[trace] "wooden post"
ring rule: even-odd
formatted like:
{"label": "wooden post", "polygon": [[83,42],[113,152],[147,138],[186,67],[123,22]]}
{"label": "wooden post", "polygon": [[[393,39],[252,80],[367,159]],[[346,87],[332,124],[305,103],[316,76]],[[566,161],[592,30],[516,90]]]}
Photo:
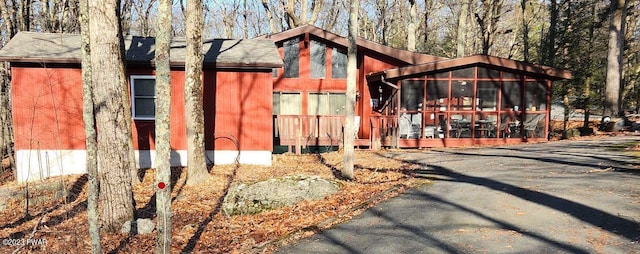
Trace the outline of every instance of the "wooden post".
{"label": "wooden post", "polygon": [[381,148],[381,142],[380,138],[378,134],[380,129],[379,127],[380,123],[380,118],[376,117],[371,117],[370,124],[371,124],[370,137],[370,146],[371,150],[380,150]]}
{"label": "wooden post", "polygon": [[295,141],[295,154],[301,154],[301,127],[300,123],[299,118],[295,118],[294,121],[295,137],[294,135]]}

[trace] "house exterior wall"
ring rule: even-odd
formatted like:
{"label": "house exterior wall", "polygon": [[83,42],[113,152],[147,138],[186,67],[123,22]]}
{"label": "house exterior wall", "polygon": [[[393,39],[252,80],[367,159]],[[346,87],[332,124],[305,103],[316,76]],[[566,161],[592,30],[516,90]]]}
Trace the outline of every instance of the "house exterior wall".
{"label": "house exterior wall", "polygon": [[[59,175],[86,173],[85,135],[82,114],[82,93],[81,70],[78,66],[48,67],[15,65],[12,69],[12,95],[17,174],[18,181],[31,181]],[[204,76],[205,140],[208,159],[216,164],[234,163],[238,156],[240,163],[270,165],[272,144],[271,107],[272,81],[270,72],[253,70],[249,71],[232,70],[226,71],[206,70]],[[184,70],[172,70],[171,132],[172,166],[186,166],[186,128],[184,122]],[[132,134],[137,164],[140,168],[153,167],[155,158],[154,135],[154,120],[134,120]],[[153,75],[154,71],[149,68],[135,68],[129,70],[128,75]]]}
{"label": "house exterior wall", "polygon": [[387,124],[381,127],[382,146],[397,146],[402,148],[453,147],[479,145],[515,144],[533,141],[537,142],[546,141],[549,133],[549,120],[551,89],[551,81],[542,77],[527,76],[525,73],[501,69],[494,66],[477,66],[473,65],[463,68],[445,69],[397,81],[398,90],[389,100],[390,106],[385,108],[383,114]]}
{"label": "house exterior wall", "polygon": [[[278,69],[278,76],[273,78],[273,92],[300,92],[302,103],[301,115],[309,115],[308,109],[309,103],[309,93],[346,93],[346,78],[342,79],[337,79],[331,78],[332,56],[332,49],[336,47],[344,49],[344,47],[327,40],[307,34],[303,34],[298,36],[300,40],[298,44],[300,49],[299,56],[299,77],[295,78],[284,78],[282,69]],[[370,139],[370,116],[372,115],[371,94],[365,76],[369,73],[377,72],[392,68],[402,67],[409,64],[385,55],[362,48],[358,48],[357,90],[359,95],[358,101],[356,103],[355,115],[360,116],[359,139]],[[310,72],[310,40],[314,40],[322,42],[326,44],[326,62],[327,70],[325,78],[311,78]],[[276,41],[280,55],[284,58],[283,42],[292,38],[280,41]]]}

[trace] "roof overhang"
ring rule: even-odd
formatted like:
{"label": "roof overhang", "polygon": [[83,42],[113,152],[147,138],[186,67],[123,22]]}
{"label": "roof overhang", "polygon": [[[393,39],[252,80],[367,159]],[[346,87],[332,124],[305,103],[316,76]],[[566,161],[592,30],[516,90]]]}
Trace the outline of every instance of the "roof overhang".
{"label": "roof overhang", "polygon": [[[441,57],[394,48],[380,44],[361,38],[357,38],[356,42],[359,47],[366,49],[388,56],[395,58],[409,64],[418,64],[442,60],[449,59],[447,58]],[[326,40],[344,47],[348,47],[349,43],[347,38],[311,25],[307,25],[274,34],[263,35],[256,38],[269,39],[275,42],[280,42],[296,36],[299,36],[307,33]]]}
{"label": "roof overhang", "polygon": [[[80,51],[81,43],[79,34],[67,34],[24,32],[18,32],[0,51],[0,61],[15,63],[58,64],[80,64],[82,60]],[[269,69],[282,67],[283,62],[273,41],[256,39],[244,40],[210,39],[205,39],[202,46],[203,64],[219,68],[254,69]],[[155,66],[155,37],[134,37],[128,36],[124,41],[125,53],[124,57],[127,64],[142,66]],[[170,63],[172,67],[185,67],[184,61],[186,56],[186,41],[182,38],[173,38],[171,44]]]}
{"label": "roof overhang", "polygon": [[385,80],[389,82],[394,82],[398,80],[421,76],[442,71],[472,66],[479,66],[494,67],[510,71],[523,73],[527,75],[546,78],[552,80],[572,79],[572,75],[570,71],[558,69],[546,66],[533,64],[520,61],[512,60],[493,56],[479,55],[474,55],[467,57],[444,60],[392,69],[368,74],[367,79],[368,82],[379,82]]}

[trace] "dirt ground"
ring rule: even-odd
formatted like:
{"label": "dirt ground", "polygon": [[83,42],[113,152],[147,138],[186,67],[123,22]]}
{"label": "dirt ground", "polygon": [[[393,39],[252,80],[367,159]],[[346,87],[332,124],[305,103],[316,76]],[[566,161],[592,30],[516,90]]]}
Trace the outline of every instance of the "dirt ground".
{"label": "dirt ground", "polygon": [[[175,181],[173,191],[173,242],[171,252],[218,253],[236,253],[271,252],[286,239],[290,240],[309,235],[348,219],[380,201],[396,195],[424,180],[414,179],[411,174],[418,166],[383,157],[376,152],[358,151],[356,155],[355,181],[339,181],[342,186],[339,192],[322,200],[305,201],[293,206],[253,215],[227,216],[221,212],[220,205],[226,189],[232,184],[242,182],[253,182],[286,175],[311,174],[333,179],[342,167],[342,155],[337,152],[319,155],[276,155],[273,167],[247,166],[217,166],[212,169],[210,179],[201,185],[192,187],[184,185],[185,173],[181,168],[174,168]],[[67,199],[56,199],[42,204],[29,206],[27,211],[23,202],[8,203],[8,208],[0,213],[0,238],[7,242],[0,246],[0,253],[9,253],[20,247],[11,241],[36,240],[47,243],[23,246],[22,253],[90,253],[86,207],[86,175],[49,178],[48,182],[60,182],[71,190]],[[106,234],[102,235],[103,251],[110,253],[153,253],[155,233],[147,235]],[[134,187],[137,217],[155,219],[154,170],[146,170],[142,184]],[[0,187],[24,190],[26,186],[10,183]],[[29,196],[44,195],[32,189]],[[31,183],[32,188],[38,183]]]}
{"label": "dirt ground", "polygon": [[[388,158],[377,152],[358,151],[356,162],[356,181],[341,181],[343,186],[339,193],[319,201],[305,201],[293,207],[288,207],[257,215],[248,215],[229,217],[220,212],[220,205],[226,189],[232,184],[242,182],[252,182],[285,175],[310,174],[333,178],[340,173],[342,159],[340,153],[295,156],[286,154],[275,156],[273,167],[244,166],[217,166],[212,169],[210,179],[200,186],[190,187],[184,185],[185,174],[182,168],[175,168],[173,174],[175,179],[173,197],[174,220],[172,252],[242,253],[253,252],[270,252],[287,241],[314,234],[339,222],[344,221],[385,199],[394,196],[426,180],[412,177],[419,166]],[[42,204],[25,207],[24,203],[16,202],[9,204],[9,209],[0,212],[0,239],[34,239],[47,240],[45,245],[32,245],[23,247],[24,252],[51,253],[89,253],[89,245],[86,209],[86,177],[69,176],[50,179],[46,181],[57,181],[68,187],[71,191],[66,199],[56,199]],[[154,235],[103,234],[102,242],[105,251],[113,253],[131,253],[152,252],[154,244]],[[146,170],[142,183],[133,189],[138,218],[154,218],[155,212],[153,180],[154,170]],[[0,188],[12,188],[25,189],[25,187],[14,183],[10,170],[2,169],[0,173]],[[14,245],[0,245],[0,252],[11,251],[21,247]],[[581,121],[569,123],[571,128],[583,126]],[[562,123],[553,122],[552,127],[555,131]],[[36,196],[40,194],[33,191],[29,195]],[[71,245],[79,248],[69,249]]]}

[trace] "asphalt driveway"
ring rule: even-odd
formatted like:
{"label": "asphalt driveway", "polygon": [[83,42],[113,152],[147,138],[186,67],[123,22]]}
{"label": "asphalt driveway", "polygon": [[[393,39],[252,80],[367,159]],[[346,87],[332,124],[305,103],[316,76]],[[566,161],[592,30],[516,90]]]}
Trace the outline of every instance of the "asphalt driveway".
{"label": "asphalt driveway", "polygon": [[280,249],[279,253],[640,253],[640,172],[637,159],[620,149],[621,144],[640,141],[640,136],[619,136],[591,140],[565,141],[486,148],[443,149],[420,152],[401,152],[387,154],[391,157],[420,164],[424,167],[418,176],[434,180],[432,184],[421,186],[380,204],[348,222],[329,230]]}

